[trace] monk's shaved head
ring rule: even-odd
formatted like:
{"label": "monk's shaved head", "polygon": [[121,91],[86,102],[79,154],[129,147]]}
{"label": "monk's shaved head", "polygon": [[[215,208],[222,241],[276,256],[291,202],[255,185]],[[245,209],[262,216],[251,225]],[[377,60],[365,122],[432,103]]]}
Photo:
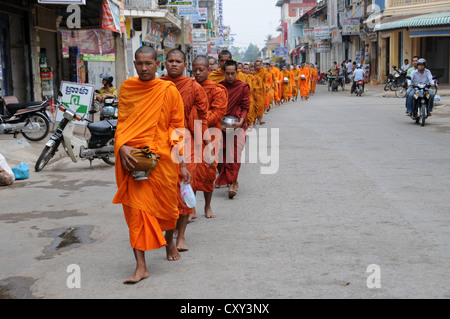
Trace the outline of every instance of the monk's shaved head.
{"label": "monk's shaved head", "polygon": [[193,63],[204,64],[208,69],[209,65],[209,61],[207,57],[205,56],[199,55],[201,56],[197,56],[193,61]]}
{"label": "monk's shaved head", "polygon": [[168,59],[170,55],[174,54],[178,54],[182,55],[184,63],[185,61],[186,63],[186,57],[185,53],[181,50],[177,49],[172,49],[174,50],[169,51],[166,56],[166,59]]}
{"label": "monk's shaved head", "polygon": [[137,60],[137,55],[140,54],[151,54],[154,60],[157,60],[157,55],[158,57],[157,51],[152,47],[147,45],[143,45],[135,51],[135,60]]}

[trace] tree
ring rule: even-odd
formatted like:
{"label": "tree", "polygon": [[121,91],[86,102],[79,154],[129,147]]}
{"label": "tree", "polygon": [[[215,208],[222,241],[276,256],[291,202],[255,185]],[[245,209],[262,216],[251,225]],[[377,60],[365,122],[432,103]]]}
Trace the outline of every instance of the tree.
{"label": "tree", "polygon": [[270,34],[268,35],[267,35],[265,40],[266,46],[268,42],[274,39],[274,36]]}
{"label": "tree", "polygon": [[259,48],[251,43],[250,43],[246,51],[245,52],[243,59],[246,62],[254,61],[258,58],[260,57],[260,52]]}

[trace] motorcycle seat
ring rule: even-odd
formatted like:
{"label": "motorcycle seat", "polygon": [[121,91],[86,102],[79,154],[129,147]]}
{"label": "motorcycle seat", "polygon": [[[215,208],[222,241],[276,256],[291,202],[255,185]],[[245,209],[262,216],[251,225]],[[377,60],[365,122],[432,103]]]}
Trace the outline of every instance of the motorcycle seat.
{"label": "motorcycle seat", "polygon": [[97,122],[88,124],[88,128],[91,133],[97,135],[108,135],[112,132],[112,128],[115,128],[117,124],[117,120],[104,120]]}
{"label": "motorcycle seat", "polygon": [[15,103],[11,103],[6,105],[6,107],[10,115],[14,115],[17,111],[21,109],[25,109],[32,106],[37,106],[42,104],[44,102],[40,101],[35,101],[33,102]]}

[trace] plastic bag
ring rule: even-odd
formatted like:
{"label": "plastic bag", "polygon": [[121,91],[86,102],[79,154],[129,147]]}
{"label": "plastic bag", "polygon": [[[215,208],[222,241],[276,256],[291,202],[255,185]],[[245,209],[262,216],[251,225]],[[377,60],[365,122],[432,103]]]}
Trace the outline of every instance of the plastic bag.
{"label": "plastic bag", "polygon": [[29,177],[29,168],[25,165],[27,165],[27,163],[21,162],[21,164],[16,166],[12,168],[13,173],[14,171],[15,179],[17,180],[21,180],[30,178]]}
{"label": "plastic bag", "polygon": [[434,98],[434,101],[440,101],[440,95],[436,95]]}
{"label": "plastic bag", "polygon": [[180,186],[180,190],[182,199],[185,204],[190,208],[192,208],[196,207],[196,197],[194,193],[190,184],[186,184],[182,182]]}
{"label": "plastic bag", "polygon": [[0,186],[4,186],[11,185],[14,183],[15,177],[13,172],[9,165],[7,164],[6,160],[2,154],[0,152]]}

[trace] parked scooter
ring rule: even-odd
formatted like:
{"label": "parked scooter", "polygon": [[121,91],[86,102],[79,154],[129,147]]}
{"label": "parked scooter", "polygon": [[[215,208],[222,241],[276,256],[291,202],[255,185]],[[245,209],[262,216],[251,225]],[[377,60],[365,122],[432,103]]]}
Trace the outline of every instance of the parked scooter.
{"label": "parked scooter", "polygon": [[89,123],[87,127],[90,132],[91,138],[85,139],[73,135],[75,125],[74,120],[79,121],[87,120],[80,117],[73,111],[58,103],[59,110],[63,112],[63,118],[54,133],[46,144],[40,156],[35,165],[35,170],[39,171],[44,168],[55,154],[61,142],[64,149],[68,156],[76,163],[81,159],[89,159],[92,168],[92,161],[97,158],[101,159],[106,163],[110,165],[115,165],[114,148],[114,136],[116,129],[117,120],[105,120],[94,123]]}
{"label": "parked scooter", "polygon": [[20,132],[26,139],[33,141],[39,141],[43,139],[47,136],[50,127],[49,120],[45,112],[46,108],[51,101],[50,100],[42,101],[19,103],[16,97],[12,96],[2,97],[0,94],[0,133],[14,135],[15,139]]}
{"label": "parked scooter", "polygon": [[328,81],[328,77],[326,73],[322,72],[320,73],[319,74],[319,78],[318,76],[317,83],[319,84],[326,85]]}
{"label": "parked scooter", "polygon": [[407,72],[403,70],[398,70],[396,66],[393,66],[394,71],[395,71],[393,75],[393,79],[391,83],[390,88],[391,91],[395,91],[396,90],[398,86],[403,86],[406,81]]}

